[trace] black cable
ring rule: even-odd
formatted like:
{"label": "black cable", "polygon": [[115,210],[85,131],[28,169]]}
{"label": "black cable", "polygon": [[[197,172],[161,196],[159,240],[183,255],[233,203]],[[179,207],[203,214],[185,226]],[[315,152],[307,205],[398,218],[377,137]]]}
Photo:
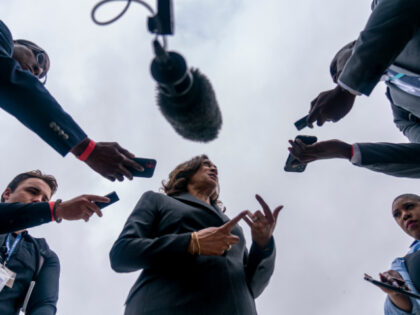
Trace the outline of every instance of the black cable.
{"label": "black cable", "polygon": [[[91,12],[91,17],[94,23],[102,26],[111,24],[116,21],[124,15],[127,11],[131,3],[134,2],[138,3],[144,6],[153,15],[155,14],[153,9],[150,5],[145,2],[141,0],[103,0],[99,2],[93,7],[93,8]],[[96,19],[96,11],[103,5],[115,1],[126,1],[127,3],[123,10],[116,16],[113,18],[107,21],[100,21]]]}

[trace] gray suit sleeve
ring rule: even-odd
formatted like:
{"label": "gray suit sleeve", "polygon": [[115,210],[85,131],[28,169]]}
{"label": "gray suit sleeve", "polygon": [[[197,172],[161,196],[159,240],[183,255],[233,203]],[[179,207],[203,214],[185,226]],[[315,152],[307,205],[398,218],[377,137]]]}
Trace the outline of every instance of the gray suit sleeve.
{"label": "gray suit sleeve", "polygon": [[245,266],[245,271],[250,289],[254,299],[258,297],[263,291],[268,284],[271,277],[274,271],[276,251],[275,249],[274,238],[272,237],[267,248],[263,249],[259,248],[254,242],[252,245],[249,254],[245,252],[244,260]]}
{"label": "gray suit sleeve", "polygon": [[353,53],[339,78],[339,82],[355,91],[359,92],[366,95],[370,94],[388,67],[393,63],[396,58],[420,27],[420,1],[416,0],[381,0],[377,5],[370,16],[366,26],[359,36]]}
{"label": "gray suit sleeve", "polygon": [[379,172],[398,177],[420,178],[420,144],[412,143],[392,144],[394,143],[357,143],[361,153],[361,162],[359,166],[367,168],[373,171]]}
{"label": "gray suit sleeve", "polygon": [[411,121],[408,117],[410,113],[407,111],[391,103],[391,107],[393,112],[394,122],[399,130],[413,143],[420,143],[420,124],[416,122]]}
{"label": "gray suit sleeve", "polygon": [[168,264],[179,256],[183,257],[189,255],[187,251],[191,236],[190,233],[172,234],[158,235],[156,232],[156,225],[158,224],[159,216],[158,212],[159,200],[157,200],[159,194],[150,191],[145,193],[141,198],[127,221],[119,237],[112,247],[110,254],[111,268],[118,272],[130,272],[149,267]]}

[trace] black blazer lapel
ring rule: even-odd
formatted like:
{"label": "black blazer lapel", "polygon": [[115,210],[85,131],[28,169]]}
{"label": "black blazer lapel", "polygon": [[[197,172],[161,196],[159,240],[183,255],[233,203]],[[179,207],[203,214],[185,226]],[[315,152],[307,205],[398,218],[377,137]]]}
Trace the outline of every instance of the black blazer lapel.
{"label": "black blazer lapel", "polygon": [[223,214],[217,207],[217,206],[210,205],[188,193],[185,193],[180,195],[174,196],[170,196],[172,197],[183,202],[194,205],[194,206],[198,206],[207,210],[213,213],[219,217],[222,221],[224,223],[228,221],[228,217]]}

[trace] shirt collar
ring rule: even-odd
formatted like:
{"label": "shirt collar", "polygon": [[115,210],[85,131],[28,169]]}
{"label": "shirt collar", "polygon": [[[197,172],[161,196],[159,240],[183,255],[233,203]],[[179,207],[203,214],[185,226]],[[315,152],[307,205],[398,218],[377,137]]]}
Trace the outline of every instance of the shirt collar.
{"label": "shirt collar", "polygon": [[410,246],[410,248],[409,252],[415,252],[419,250],[420,250],[420,242],[419,240],[415,240]]}

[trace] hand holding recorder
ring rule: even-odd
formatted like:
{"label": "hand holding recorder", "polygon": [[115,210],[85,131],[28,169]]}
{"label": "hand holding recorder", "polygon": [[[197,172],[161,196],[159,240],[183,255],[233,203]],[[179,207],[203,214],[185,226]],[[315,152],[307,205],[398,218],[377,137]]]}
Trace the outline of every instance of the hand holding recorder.
{"label": "hand holding recorder", "polygon": [[400,309],[407,312],[411,312],[412,308],[412,304],[409,296],[420,300],[420,296],[412,292],[398,272],[394,270],[389,270],[379,274],[380,278],[380,281],[373,279],[369,274],[365,274],[363,279],[377,286],[383,291],[387,293],[392,302]]}
{"label": "hand holding recorder", "polygon": [[56,205],[54,207],[54,217],[57,222],[61,222],[62,219],[71,221],[83,219],[84,221],[88,222],[91,216],[95,213],[100,217],[103,215],[101,209],[114,203],[120,199],[116,193],[117,192],[113,192],[104,196],[90,195],[83,195],[79,196],[67,201],[56,201]]}
{"label": "hand holding recorder", "polygon": [[351,159],[352,153],[352,146],[346,143],[339,140],[330,140],[326,141],[318,142],[311,144],[304,143],[301,139],[297,138],[295,141],[289,140],[289,144],[291,145],[288,149],[291,155],[297,160],[296,165],[303,163],[308,163],[316,160],[325,159],[340,158]]}

